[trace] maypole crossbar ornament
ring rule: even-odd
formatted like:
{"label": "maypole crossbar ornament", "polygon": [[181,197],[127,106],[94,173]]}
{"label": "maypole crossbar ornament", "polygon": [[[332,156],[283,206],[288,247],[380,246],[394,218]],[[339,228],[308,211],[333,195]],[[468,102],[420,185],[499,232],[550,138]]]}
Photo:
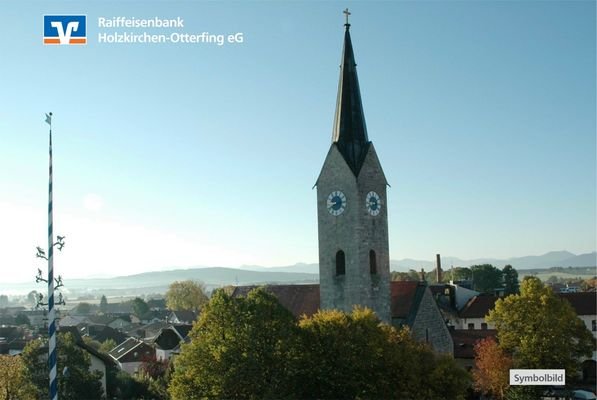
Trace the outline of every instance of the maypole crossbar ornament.
{"label": "maypole crossbar ornament", "polygon": [[48,286],[48,299],[47,303],[43,303],[43,295],[40,293],[37,303],[37,307],[42,306],[48,306],[48,333],[49,341],[48,345],[49,387],[51,400],[58,400],[58,394],[57,367],[56,328],[56,313],[55,306],[65,304],[61,293],[59,292],[58,301],[55,301],[54,292],[63,285],[61,276],[54,278],[53,263],[53,247],[57,245],[60,252],[64,246],[64,236],[57,236],[58,241],[54,243],[53,230],[53,203],[52,198],[53,194],[52,155],[52,113],[50,112],[46,117],[45,122],[50,126],[49,133],[49,171],[48,202],[48,250],[47,255],[41,247],[37,247],[37,252],[36,257],[47,260],[48,264],[48,274],[47,279],[43,278],[41,269],[38,269],[38,273],[36,277],[36,282],[46,282]]}

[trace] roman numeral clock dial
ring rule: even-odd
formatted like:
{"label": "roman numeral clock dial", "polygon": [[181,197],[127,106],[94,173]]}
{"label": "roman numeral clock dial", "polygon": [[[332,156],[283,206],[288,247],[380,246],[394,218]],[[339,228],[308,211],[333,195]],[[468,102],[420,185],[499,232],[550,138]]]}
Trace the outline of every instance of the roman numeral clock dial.
{"label": "roman numeral clock dial", "polygon": [[340,191],[334,191],[327,197],[327,208],[330,214],[334,216],[338,216],[343,213],[346,207],[346,196]]}

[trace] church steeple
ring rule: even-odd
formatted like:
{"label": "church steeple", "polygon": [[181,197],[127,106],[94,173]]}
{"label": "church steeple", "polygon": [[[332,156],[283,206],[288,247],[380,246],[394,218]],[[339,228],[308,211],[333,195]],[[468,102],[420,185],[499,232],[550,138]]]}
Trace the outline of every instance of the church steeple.
{"label": "church steeple", "polygon": [[347,18],[342,59],[335,116],[332,139],[337,146],[346,162],[350,167],[355,176],[357,176],[364,160],[369,143],[362,104],[356,68],[356,64],[350,36],[348,17],[349,13],[346,9],[345,13]]}
{"label": "church steeple", "polygon": [[317,181],[317,201],[319,256],[320,309],[336,309],[351,313],[355,305],[371,308],[383,322],[391,323],[391,308],[387,201],[387,182],[373,144],[368,139],[356,70],[356,65],[349,30],[350,26],[347,19],[335,119],[332,141]]}

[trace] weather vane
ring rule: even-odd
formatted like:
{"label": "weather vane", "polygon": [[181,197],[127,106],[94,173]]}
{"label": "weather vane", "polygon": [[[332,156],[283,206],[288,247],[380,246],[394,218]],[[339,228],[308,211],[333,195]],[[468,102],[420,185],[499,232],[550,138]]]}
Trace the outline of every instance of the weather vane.
{"label": "weather vane", "polygon": [[350,24],[349,25],[349,21],[348,19],[351,14],[352,13],[350,13],[348,8],[347,8],[342,12],[344,13],[346,17],[346,21],[345,25],[349,26]]}

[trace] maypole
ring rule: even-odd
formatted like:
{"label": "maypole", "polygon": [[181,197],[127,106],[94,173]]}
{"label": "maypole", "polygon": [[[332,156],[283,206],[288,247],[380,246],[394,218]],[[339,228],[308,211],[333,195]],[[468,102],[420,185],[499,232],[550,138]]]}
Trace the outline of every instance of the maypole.
{"label": "maypole", "polygon": [[51,123],[52,114],[50,111],[50,115],[46,114],[46,121],[49,125],[49,160],[48,215],[48,312],[49,324],[48,328],[49,344],[49,360],[50,400],[58,400],[57,371],[56,333],[56,326],[55,324],[56,316],[54,304],[53,249],[54,240],[53,235],[53,220],[52,197],[52,127]]}
{"label": "maypole", "polygon": [[58,241],[54,243],[53,230],[53,206],[52,197],[53,193],[52,182],[52,113],[50,112],[46,117],[46,121],[49,125],[49,175],[48,198],[48,252],[47,257],[41,248],[37,246],[37,257],[46,259],[48,263],[48,275],[47,280],[42,277],[41,270],[38,269],[37,282],[47,282],[48,286],[48,303],[42,303],[43,295],[40,294],[37,306],[44,305],[48,305],[48,335],[49,339],[48,352],[49,382],[50,400],[58,400],[57,364],[56,331],[56,314],[55,305],[64,304],[61,292],[57,303],[54,298],[54,291],[62,286],[62,280],[60,276],[56,279],[54,278],[53,263],[53,246],[57,246],[60,251],[64,245],[63,236],[57,236]]}

